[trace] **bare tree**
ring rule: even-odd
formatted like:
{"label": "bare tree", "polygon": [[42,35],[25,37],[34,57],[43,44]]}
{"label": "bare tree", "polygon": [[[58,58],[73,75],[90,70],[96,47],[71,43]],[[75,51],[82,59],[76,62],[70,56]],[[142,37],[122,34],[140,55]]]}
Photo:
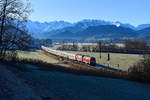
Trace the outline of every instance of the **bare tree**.
{"label": "bare tree", "polygon": [[78,51],[78,47],[77,43],[74,43],[73,41],[73,51]]}
{"label": "bare tree", "polygon": [[143,40],[137,40],[127,39],[125,42],[125,49],[131,51],[129,50],[133,50],[137,51],[141,50],[145,51],[148,47],[147,41]]}
{"label": "bare tree", "polygon": [[25,23],[28,19],[28,17],[30,13],[32,10],[28,1],[24,2],[20,0],[0,0],[0,55],[1,57],[5,55],[7,49],[8,50],[25,49],[29,47],[30,43],[31,37],[28,33],[26,26],[25,28]]}

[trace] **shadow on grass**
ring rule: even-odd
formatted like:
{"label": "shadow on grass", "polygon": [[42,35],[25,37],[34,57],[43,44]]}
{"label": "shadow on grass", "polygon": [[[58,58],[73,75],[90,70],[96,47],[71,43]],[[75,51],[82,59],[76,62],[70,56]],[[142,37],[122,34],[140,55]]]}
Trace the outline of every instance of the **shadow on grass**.
{"label": "shadow on grass", "polygon": [[[80,65],[76,66],[76,65],[68,67],[57,65],[42,61],[43,60],[29,59],[12,59],[11,61],[3,60],[3,63],[8,64],[14,66],[15,66],[18,68],[20,68],[22,70],[26,69],[25,70],[28,68],[25,68],[27,65],[36,66],[39,68],[35,69],[32,70],[36,70],[51,71],[56,71],[68,73],[79,75],[84,75],[93,76],[104,77],[119,78],[126,78],[126,73],[123,73],[118,71],[106,69],[91,67]],[[18,66],[22,66],[20,67],[18,67]],[[24,68],[22,68],[21,67],[23,67]]]}
{"label": "shadow on grass", "polygon": [[99,64],[96,64],[96,67],[102,68],[114,71],[125,72],[119,69],[114,68],[103,65]]}

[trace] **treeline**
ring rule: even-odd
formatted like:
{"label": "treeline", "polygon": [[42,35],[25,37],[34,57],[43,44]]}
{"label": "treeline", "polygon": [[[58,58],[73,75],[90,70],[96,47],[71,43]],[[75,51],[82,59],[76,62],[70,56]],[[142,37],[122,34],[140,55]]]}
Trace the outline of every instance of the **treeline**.
{"label": "treeline", "polygon": [[123,53],[135,53],[137,54],[148,53],[150,49],[149,43],[148,45],[147,41],[143,40],[137,40],[127,39],[122,45],[121,43],[121,47],[119,44],[114,44],[116,43],[113,44],[105,42],[101,42],[100,40],[97,44],[98,45],[79,45],[75,43],[74,43],[71,45],[69,45],[65,44],[57,48],[58,50],[62,50],[77,51],[92,52],[108,52]]}
{"label": "treeline", "polygon": [[149,45],[148,45],[147,41],[143,40],[134,40],[129,39],[127,40],[126,40],[125,44],[125,48],[127,51],[131,51],[144,50],[142,51],[147,50],[149,49]]}
{"label": "treeline", "polygon": [[52,40],[50,39],[37,39],[33,38],[32,41],[32,43],[31,48],[34,49],[41,49],[42,44],[44,46],[50,47],[51,45],[52,47]]}
{"label": "treeline", "polygon": [[73,43],[73,45],[64,44],[56,49],[59,50],[63,50],[74,51],[78,51],[79,50],[79,46],[78,45]]}

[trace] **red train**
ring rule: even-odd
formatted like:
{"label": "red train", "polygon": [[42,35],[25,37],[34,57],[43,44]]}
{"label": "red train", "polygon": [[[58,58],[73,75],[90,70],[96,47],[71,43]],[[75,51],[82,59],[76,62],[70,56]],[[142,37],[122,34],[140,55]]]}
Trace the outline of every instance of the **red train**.
{"label": "red train", "polygon": [[88,56],[79,54],[73,54],[61,51],[57,50],[54,50],[50,48],[43,46],[41,47],[43,51],[44,50],[46,52],[54,55],[57,56],[64,58],[66,58],[70,60],[75,61],[81,62],[94,66],[96,65],[96,59],[93,57]]}

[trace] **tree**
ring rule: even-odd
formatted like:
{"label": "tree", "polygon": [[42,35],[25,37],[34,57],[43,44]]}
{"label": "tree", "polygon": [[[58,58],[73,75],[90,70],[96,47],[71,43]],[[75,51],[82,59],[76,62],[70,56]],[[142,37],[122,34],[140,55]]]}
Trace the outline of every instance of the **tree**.
{"label": "tree", "polygon": [[132,80],[136,80],[144,82],[146,82],[150,83],[150,54],[145,54],[144,56],[143,54],[143,59],[142,59],[135,64],[136,65],[131,66],[128,70],[129,76]]}
{"label": "tree", "polygon": [[73,42],[73,51],[78,51],[78,45],[77,44]]}
{"label": "tree", "polygon": [[139,44],[139,49],[143,49],[144,50],[148,48],[148,46],[147,41],[143,40],[141,40]]}
{"label": "tree", "polygon": [[31,41],[31,37],[28,33],[26,26],[25,28],[25,23],[28,19],[28,17],[30,13],[32,10],[28,1],[24,2],[23,2],[20,0],[0,0],[0,57],[1,57],[5,56],[6,50],[12,50],[23,49],[27,49],[29,46]]}
{"label": "tree", "polygon": [[135,40],[127,39],[125,42],[125,49],[130,51],[131,50],[139,51],[140,50],[146,50],[148,48],[147,43],[145,40]]}

